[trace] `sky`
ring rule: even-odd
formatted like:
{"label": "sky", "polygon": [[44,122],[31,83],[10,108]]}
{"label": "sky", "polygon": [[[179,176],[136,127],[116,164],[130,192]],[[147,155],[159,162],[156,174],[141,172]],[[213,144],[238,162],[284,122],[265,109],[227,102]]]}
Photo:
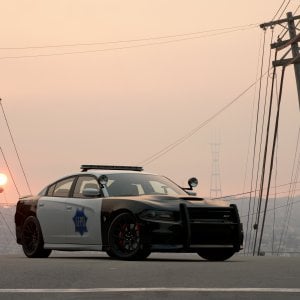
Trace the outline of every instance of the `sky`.
{"label": "sky", "polygon": [[[263,47],[263,30],[258,27],[260,23],[271,21],[283,1],[277,0],[178,1],[174,0],[147,1],[143,0],[122,1],[118,0],[55,0],[49,1],[25,0],[1,1],[0,80],[0,97],[32,192],[37,193],[47,184],[65,175],[78,171],[81,164],[108,164],[137,165],[187,134],[200,125],[233,100],[256,81]],[[211,143],[220,143],[219,158],[219,170],[223,196],[250,190],[250,175],[253,144],[253,130],[258,90],[257,84],[218,116],[184,142],[154,161],[144,166],[146,171],[165,175],[184,187],[189,177],[195,176],[199,179],[198,196],[210,196],[212,165]],[[290,182],[299,124],[299,106],[293,67],[289,66],[286,72],[279,134],[276,181],[278,185]],[[0,144],[21,195],[29,194],[3,115],[0,110]],[[0,155],[0,172],[8,174],[9,180],[4,193],[0,194],[0,202],[16,203],[18,196],[4,160]],[[271,30],[266,30],[265,54],[270,52]],[[291,0],[285,11],[296,11],[300,1]],[[274,30],[274,36],[281,33],[283,27],[277,26]],[[264,91],[267,76],[262,84]],[[264,72],[267,67],[266,54]]]}

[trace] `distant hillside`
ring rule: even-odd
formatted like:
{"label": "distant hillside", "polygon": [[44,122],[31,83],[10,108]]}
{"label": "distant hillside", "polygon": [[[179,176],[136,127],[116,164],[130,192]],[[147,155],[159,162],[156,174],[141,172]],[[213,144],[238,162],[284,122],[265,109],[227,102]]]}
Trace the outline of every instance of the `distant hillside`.
{"label": "distant hillside", "polygon": [[15,234],[14,216],[15,212],[15,207],[0,207],[0,254],[21,253],[21,249],[19,245],[16,243]]}
{"label": "distant hillside", "polygon": [[[290,219],[286,237],[282,239],[282,232],[287,220],[287,198],[283,197],[275,199],[275,210],[274,207],[274,199],[270,197],[268,204],[268,210],[266,216],[265,228],[263,237],[261,250],[267,253],[274,251],[277,252],[281,239],[282,241],[280,251],[283,252],[300,252],[300,196],[296,196],[293,200],[293,204],[290,211]],[[249,207],[249,199],[237,200],[239,199],[231,199],[230,203],[236,203],[239,209],[245,232],[246,233],[248,209]],[[248,229],[248,237],[250,233],[251,213],[250,215]],[[261,212],[264,210],[265,202],[263,199]],[[260,225],[262,224],[262,216],[261,214]],[[258,236],[260,235],[260,227],[259,229]],[[253,237],[254,235],[254,231],[252,231]]]}

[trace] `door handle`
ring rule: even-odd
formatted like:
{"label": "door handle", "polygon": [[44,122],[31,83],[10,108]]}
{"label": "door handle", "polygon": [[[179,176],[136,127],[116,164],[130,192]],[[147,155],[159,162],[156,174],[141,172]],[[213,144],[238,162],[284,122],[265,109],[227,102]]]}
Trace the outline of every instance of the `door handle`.
{"label": "door handle", "polygon": [[72,206],[66,206],[66,210],[72,210]]}
{"label": "door handle", "polygon": [[44,203],[39,203],[39,207],[44,207]]}

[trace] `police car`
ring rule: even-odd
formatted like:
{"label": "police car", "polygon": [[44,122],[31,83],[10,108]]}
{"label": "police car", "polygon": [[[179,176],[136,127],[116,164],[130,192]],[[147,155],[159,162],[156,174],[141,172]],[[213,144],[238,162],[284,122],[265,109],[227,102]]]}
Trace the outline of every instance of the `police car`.
{"label": "police car", "polygon": [[189,179],[189,188],[182,188],[165,177],[144,172],[141,167],[90,165],[82,165],[80,172],[62,178],[47,186],[36,196],[29,196],[20,198],[17,204],[15,216],[16,234],[17,243],[21,244],[25,255],[31,258],[40,257],[48,257],[53,249],[66,251],[83,250],[105,251],[112,258],[131,260],[141,260],[146,258],[153,252],[196,252],[204,259],[221,261],[229,258],[235,253],[242,249],[243,233],[237,207],[224,201],[208,200],[197,197],[192,190],[197,184],[197,178]]}

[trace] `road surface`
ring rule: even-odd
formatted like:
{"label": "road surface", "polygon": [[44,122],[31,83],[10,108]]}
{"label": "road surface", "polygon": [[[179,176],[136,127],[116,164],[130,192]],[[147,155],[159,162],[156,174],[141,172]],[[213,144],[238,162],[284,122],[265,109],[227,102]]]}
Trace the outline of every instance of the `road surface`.
{"label": "road surface", "polygon": [[0,299],[121,299],[192,299],[235,299],[300,299],[300,257],[263,257],[241,256],[237,255],[225,262],[207,262],[195,254],[153,254],[145,261],[121,261],[110,259],[104,253],[82,252],[55,252],[47,259],[29,259],[22,255],[0,255]]}

